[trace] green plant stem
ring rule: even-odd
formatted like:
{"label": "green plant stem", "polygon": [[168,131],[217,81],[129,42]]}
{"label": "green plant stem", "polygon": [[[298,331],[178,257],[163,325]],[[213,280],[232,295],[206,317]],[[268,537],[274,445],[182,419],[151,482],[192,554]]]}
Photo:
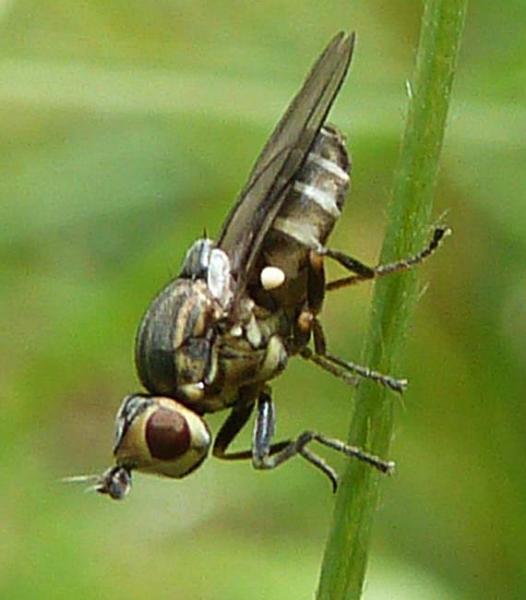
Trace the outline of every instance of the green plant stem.
{"label": "green plant stem", "polygon": [[[429,221],[454,72],[468,0],[426,0],[415,70],[410,92],[408,115],[400,153],[386,235],[381,255],[381,264],[419,251],[429,235]],[[372,524],[378,500],[378,487],[382,476],[372,469],[354,460],[345,473],[337,498],[332,527],[324,557],[317,600],[347,600],[360,598],[363,586]],[[379,280],[375,288],[369,332],[364,351],[365,364],[377,370],[396,375],[399,371],[399,359],[409,318],[416,298],[416,274],[412,271]],[[356,395],[356,405],[351,426],[349,441],[383,457],[388,457],[393,428],[393,407],[400,399],[373,382],[363,381]]]}

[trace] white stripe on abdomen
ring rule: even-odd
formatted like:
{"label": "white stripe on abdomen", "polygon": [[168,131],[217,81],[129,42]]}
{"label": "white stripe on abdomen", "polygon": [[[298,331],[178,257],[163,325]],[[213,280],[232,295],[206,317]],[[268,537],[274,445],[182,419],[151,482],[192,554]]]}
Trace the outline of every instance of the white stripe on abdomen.
{"label": "white stripe on abdomen", "polygon": [[326,212],[336,219],[340,216],[341,213],[336,203],[335,195],[322,190],[312,185],[299,181],[294,182],[294,189],[314,202]]}

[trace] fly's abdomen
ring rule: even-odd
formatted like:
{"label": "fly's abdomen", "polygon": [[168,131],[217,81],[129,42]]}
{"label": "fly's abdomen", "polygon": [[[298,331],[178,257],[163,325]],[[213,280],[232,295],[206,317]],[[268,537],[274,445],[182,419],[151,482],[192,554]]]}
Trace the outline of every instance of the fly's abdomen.
{"label": "fly's abdomen", "polygon": [[331,126],[324,126],[320,131],[304,164],[296,177],[291,191],[272,227],[272,230],[283,234],[305,246],[312,249],[324,244],[341,213],[350,180],[350,163],[343,136],[337,129]]}
{"label": "fly's abdomen", "polygon": [[[263,248],[256,273],[266,266],[278,267],[285,275],[284,284],[269,295],[282,306],[299,307],[305,300],[307,289],[307,276],[309,251],[318,249],[324,245],[342,211],[346,194],[350,183],[350,162],[343,135],[334,126],[326,125],[319,132],[304,164],[296,176],[290,192],[264,241]],[[268,303],[268,294],[259,287],[259,281],[254,281],[250,291],[258,301],[264,305]]]}

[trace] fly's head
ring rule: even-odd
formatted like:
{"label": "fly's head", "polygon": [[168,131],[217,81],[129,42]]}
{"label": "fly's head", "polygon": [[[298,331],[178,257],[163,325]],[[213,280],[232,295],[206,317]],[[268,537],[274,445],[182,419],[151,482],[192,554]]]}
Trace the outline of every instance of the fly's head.
{"label": "fly's head", "polygon": [[197,468],[207,456],[211,442],[211,434],[206,424],[202,418],[175,400],[168,398],[134,394],[125,398],[117,414],[114,449],[115,465],[106,470],[102,475],[72,478],[73,481],[91,481],[93,490],[117,500],[123,499],[131,488],[133,470],[174,478],[182,478]]}

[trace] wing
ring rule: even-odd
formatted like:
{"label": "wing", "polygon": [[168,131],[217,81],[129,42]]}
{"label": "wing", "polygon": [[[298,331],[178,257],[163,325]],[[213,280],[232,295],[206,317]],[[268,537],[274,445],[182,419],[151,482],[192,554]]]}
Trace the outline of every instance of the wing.
{"label": "wing", "polygon": [[341,32],[335,36],[313,66],[302,87],[289,106],[257,159],[247,182],[223,226],[218,244],[230,257],[232,271],[236,279],[235,295],[239,296],[244,290],[264,238],[287,196],[287,192],[298,170],[302,165],[316,136],[323,124],[346,75],[351,60],[355,38],[354,32],[348,36]]}

